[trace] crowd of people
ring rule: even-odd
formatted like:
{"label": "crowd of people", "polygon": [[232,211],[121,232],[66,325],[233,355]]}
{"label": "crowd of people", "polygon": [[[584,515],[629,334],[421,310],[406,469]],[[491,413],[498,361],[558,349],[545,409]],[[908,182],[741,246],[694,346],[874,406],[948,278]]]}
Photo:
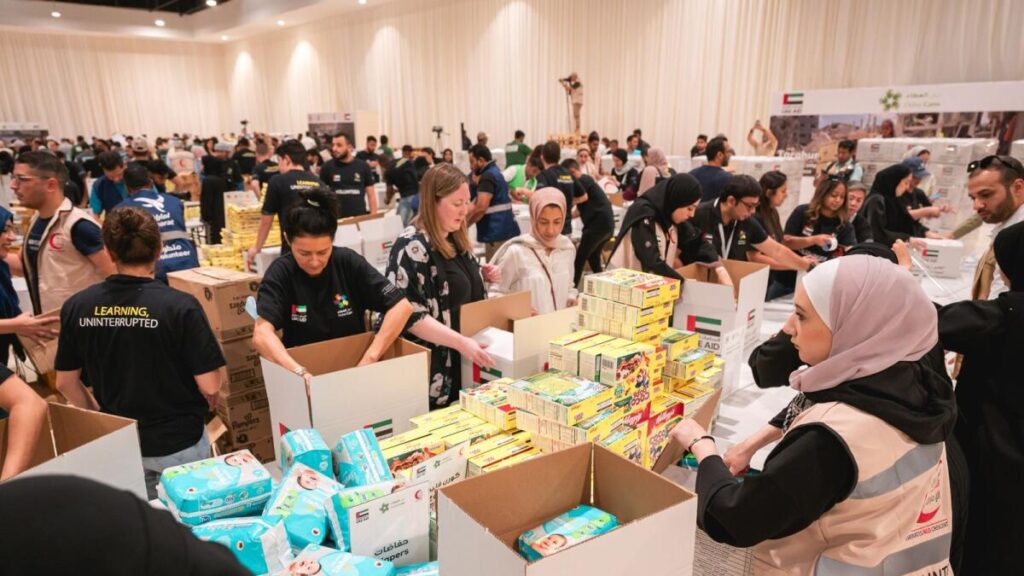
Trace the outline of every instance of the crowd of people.
{"label": "crowd of people", "polygon": [[[261,355],[308,379],[310,373],[287,352],[292,347],[365,332],[367,313],[372,313],[374,338],[359,363],[374,363],[399,336],[420,343],[432,352],[427,388],[431,409],[458,401],[463,356],[487,368],[495,363],[484,348],[460,332],[462,306],[492,296],[528,290],[538,315],[574,305],[583,275],[612,265],[685,280],[678,269],[691,263],[708,268],[722,284],[732,285],[728,261],[760,262],[771,269],[767,298],[793,294],[796,310],[784,331],[755,350],[750,362],[759,386],[794,386],[801,394],[761,432],[719,456],[706,431],[689,420],[672,434],[699,459],[699,523],[715,540],[757,548],[758,561],[777,570],[828,563],[837,570],[892,561],[928,570],[948,563],[967,574],[1011,573],[1018,534],[1005,530],[1020,509],[1012,481],[1023,471],[1014,353],[1024,345],[1024,165],[1009,156],[990,156],[969,165],[968,189],[978,220],[995,225],[994,241],[977,267],[971,301],[933,307],[908,271],[911,251],[937,235],[923,223],[949,209],[932,205],[919,186],[928,176],[929,150],[916,149],[864,186],[854,141],[839,141],[836,160],[822,166],[811,198],[782,221],[778,209],[797,185],[773,170],[756,179],[730,171],[733,150],[725,136],[700,137],[692,152],[707,160],[689,173],[675,173],[661,148],[648,144],[637,129],[623,147],[595,133],[567,160],[555,140],[531,147],[520,130],[505,147],[506,168],[498,168],[484,132],[467,150],[470,172],[462,173],[451,150],[391,148],[387,136],[369,137],[358,152],[349,134],[199,140],[187,135],[156,139],[36,141],[1,151],[18,204],[34,211],[19,255],[9,253],[15,234],[11,213],[0,208],[0,345],[23,356],[17,336],[38,340],[58,338],[55,385],[71,404],[137,419],[148,488],[153,489],[162,469],[209,453],[203,418],[216,403],[224,377],[224,359],[197,300],[166,286],[166,273],[198,266],[197,247],[185,228],[182,200],[199,201],[211,244],[220,239],[225,191],[249,191],[262,201],[262,218],[248,261],[264,248],[275,216],[281,224],[281,256],[270,265],[258,290],[254,345]],[[332,245],[340,218],[378,213],[377,182],[385,183],[404,225],[382,273],[354,251]],[[46,406],[5,364],[0,364],[0,406],[10,414],[7,452],[0,480],[16,475],[28,465]],[[917,527],[908,515],[936,511],[951,519],[926,539],[941,544],[917,548],[902,539]],[[757,448],[781,439],[760,475],[739,479]],[[774,153],[775,137],[758,122],[747,138],[757,151]],[[942,360],[943,349],[963,355],[955,392]],[[873,478],[904,462],[913,453],[916,468],[879,485]],[[10,275],[25,276],[31,302],[19,302]],[[530,230],[520,230],[513,205],[528,202]],[[629,204],[616,230],[612,202]],[[575,215],[583,225],[578,241],[571,240]]]}

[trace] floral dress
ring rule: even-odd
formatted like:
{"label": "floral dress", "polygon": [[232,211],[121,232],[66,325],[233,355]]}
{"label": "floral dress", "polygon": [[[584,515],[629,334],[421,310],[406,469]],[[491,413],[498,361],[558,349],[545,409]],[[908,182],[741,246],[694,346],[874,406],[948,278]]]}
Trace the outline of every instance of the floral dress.
{"label": "floral dress", "polygon": [[443,257],[434,249],[424,233],[411,225],[398,237],[392,247],[385,275],[389,280],[405,292],[407,298],[413,307],[413,312],[406,326],[405,338],[431,350],[429,397],[431,409],[443,407],[458,401],[458,392],[455,375],[461,368],[458,354],[455,350],[426,342],[409,333],[408,329],[428,315],[448,327],[452,328],[451,302],[449,296],[449,285],[446,278]]}

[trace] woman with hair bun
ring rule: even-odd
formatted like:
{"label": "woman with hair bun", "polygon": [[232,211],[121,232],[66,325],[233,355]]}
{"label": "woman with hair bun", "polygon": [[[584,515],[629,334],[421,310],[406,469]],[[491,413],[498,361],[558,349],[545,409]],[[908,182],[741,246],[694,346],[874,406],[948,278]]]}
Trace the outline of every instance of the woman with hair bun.
{"label": "woman with hair bun", "polygon": [[[215,406],[224,380],[225,360],[201,306],[193,296],[171,288],[155,279],[155,267],[163,247],[159,228],[153,216],[139,207],[123,206],[109,212],[104,222],[100,236],[116,267],[116,273],[71,297],[63,304],[56,360],[57,387],[73,405],[137,420],[147,490],[151,499],[156,496],[155,487],[164,468],[208,458],[211,447],[205,432],[205,416]],[[86,372],[93,394],[88,393],[80,378]]]}
{"label": "woman with hair bun", "polygon": [[311,374],[287,352],[289,348],[366,332],[366,311],[383,314],[381,326],[360,361],[359,366],[376,362],[400,335],[413,311],[403,292],[383,276],[359,254],[347,248],[332,246],[338,222],[335,194],[324,186],[317,190],[301,191],[298,198],[285,214],[282,230],[291,248],[289,253],[274,261],[266,272],[257,294],[257,316],[253,339],[254,346],[261,355],[310,381]]}

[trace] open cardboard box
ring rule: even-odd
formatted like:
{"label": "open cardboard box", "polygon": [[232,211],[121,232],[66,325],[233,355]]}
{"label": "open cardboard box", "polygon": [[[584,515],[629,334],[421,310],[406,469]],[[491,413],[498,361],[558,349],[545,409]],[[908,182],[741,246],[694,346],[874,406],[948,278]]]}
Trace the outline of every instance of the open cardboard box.
{"label": "open cardboard box", "polygon": [[370,264],[381,271],[387,267],[391,249],[396,239],[402,232],[402,226],[401,219],[396,215],[388,215],[380,218],[365,220],[359,223],[359,229],[362,236],[363,255]]}
{"label": "open cardboard box", "polygon": [[[58,344],[58,338],[42,341],[37,341],[27,337],[19,335],[18,339],[41,379],[48,374],[54,371],[54,365]],[[60,309],[46,312],[39,315],[40,318],[45,317],[53,317],[60,318]],[[59,321],[48,326],[59,331],[60,325]]]}
{"label": "open cardboard box", "polygon": [[[39,435],[36,450],[27,469],[15,478],[37,475],[73,475],[86,478],[131,492],[142,499],[146,499],[146,490],[136,421],[130,419],[51,402],[48,406],[47,420]],[[0,420],[0,466],[2,466],[9,440],[9,419]]]}
{"label": "open cardboard box", "polygon": [[376,363],[361,367],[356,367],[374,337],[374,333],[365,333],[288,349],[289,354],[313,375],[308,392],[302,377],[264,358],[261,362],[270,408],[271,423],[276,457],[280,458],[280,437],[284,431],[314,427],[331,447],[344,434],[362,428],[373,427],[379,439],[409,430],[411,417],[428,412],[429,354],[426,349],[403,339],[396,340]]}
{"label": "open cardboard box", "polygon": [[577,308],[569,308],[538,316],[531,316],[532,307],[530,293],[525,291],[501,297],[492,298],[464,305],[461,310],[461,321],[460,330],[463,335],[473,337],[486,328],[495,328],[512,333],[512,353],[496,349],[489,351],[497,364],[493,370],[483,370],[464,359],[462,363],[462,388],[472,388],[486,381],[501,378],[523,378],[542,371],[546,365],[550,340],[570,333],[577,316]]}
{"label": "open cardboard box", "polygon": [[681,297],[675,305],[673,327],[711,336],[716,333],[720,336],[736,328],[743,328],[744,349],[758,344],[770,268],[763,264],[731,260],[722,260],[734,283],[733,288],[717,283],[712,269],[694,263],[677,270],[686,280],[683,285]]}
{"label": "open cardboard box", "polygon": [[[690,418],[710,433],[723,393],[721,388],[712,393],[710,398],[702,404],[695,413],[685,417]],[[679,462],[686,452],[686,448],[671,440],[652,467],[652,472],[660,474],[673,465]]]}
{"label": "open cardboard box", "polygon": [[348,248],[362,255],[363,253],[363,244],[362,237],[356,224],[340,225],[335,234],[333,245],[336,246]]}
{"label": "open cardboard box", "polygon": [[[487,576],[644,575],[684,576],[692,573],[697,499],[693,493],[604,449],[589,442],[446,487],[440,490],[438,517],[438,554],[441,572],[447,576]],[[514,549],[518,535],[580,504],[592,505],[616,516],[620,525],[612,531],[532,563],[527,561]]]}

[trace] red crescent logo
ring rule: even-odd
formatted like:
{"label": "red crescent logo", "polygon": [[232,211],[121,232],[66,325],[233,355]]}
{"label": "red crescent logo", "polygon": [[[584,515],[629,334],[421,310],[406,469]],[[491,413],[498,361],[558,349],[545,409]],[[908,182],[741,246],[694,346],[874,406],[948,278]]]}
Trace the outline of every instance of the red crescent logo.
{"label": "red crescent logo", "polygon": [[63,235],[58,233],[53,235],[49,238],[48,243],[49,247],[54,250],[62,250],[65,244],[65,240]]}
{"label": "red crescent logo", "polygon": [[931,521],[939,512],[940,508],[936,508],[936,509],[930,512],[926,512],[922,511],[919,516],[916,523],[921,524]]}

